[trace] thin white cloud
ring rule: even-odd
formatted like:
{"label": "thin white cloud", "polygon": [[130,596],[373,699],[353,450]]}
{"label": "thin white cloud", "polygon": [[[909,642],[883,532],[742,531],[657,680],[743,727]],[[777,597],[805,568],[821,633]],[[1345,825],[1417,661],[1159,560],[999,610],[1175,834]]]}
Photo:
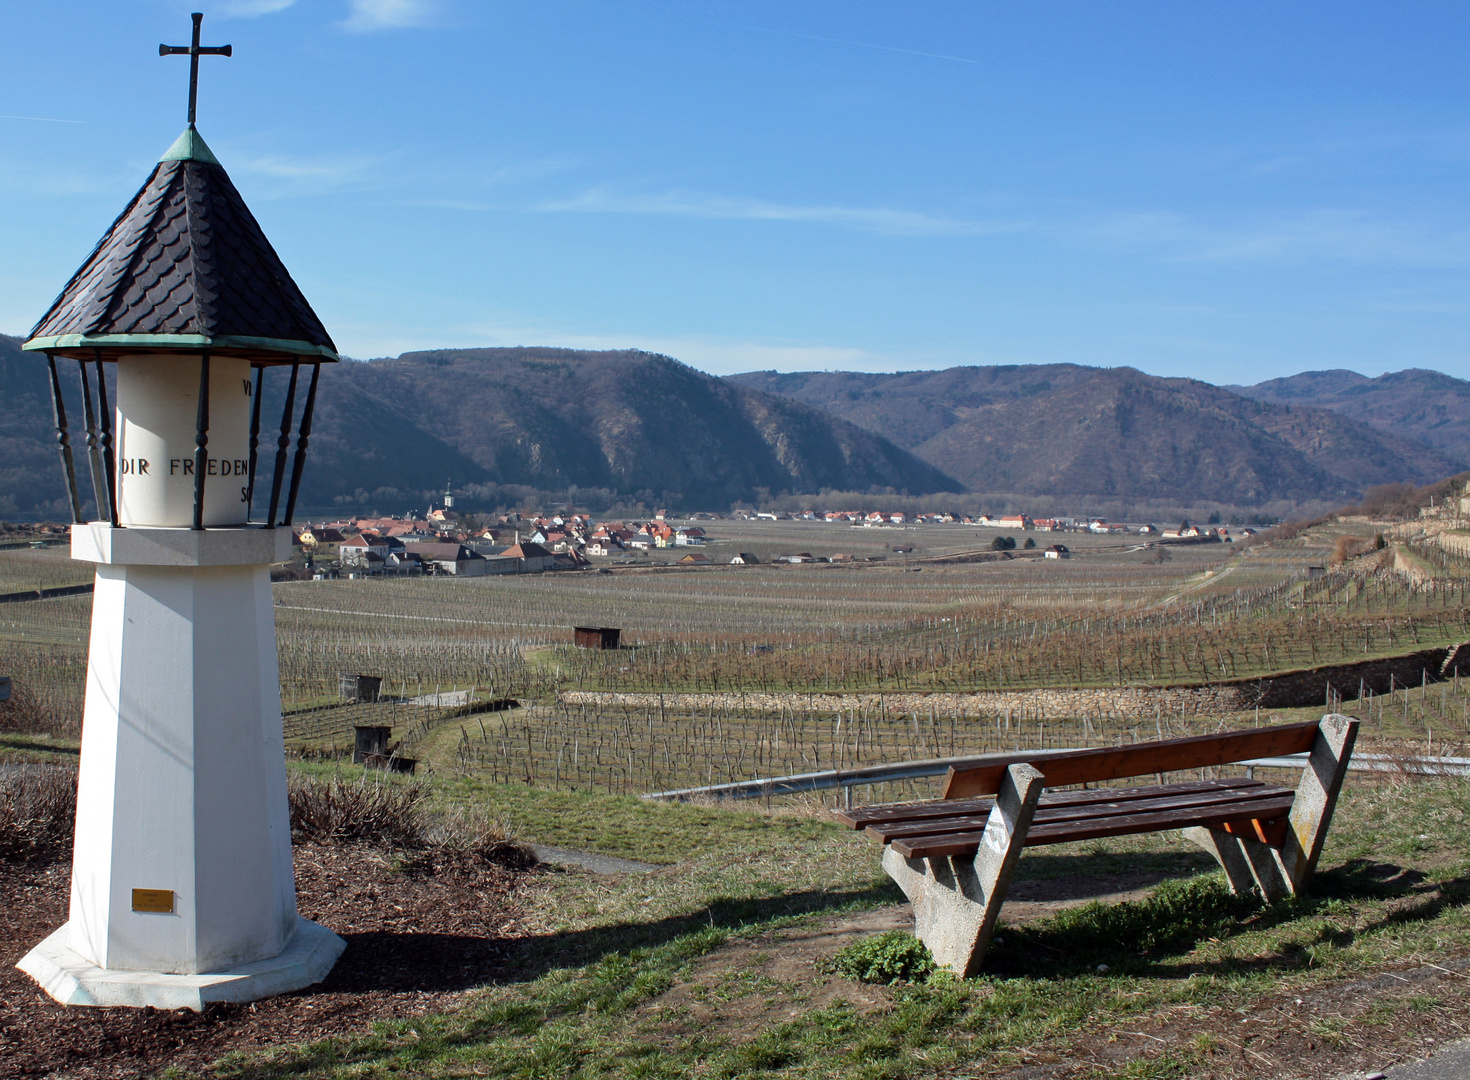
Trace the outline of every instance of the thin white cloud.
{"label": "thin white cloud", "polygon": [[437,6],[434,0],[348,0],[349,16],[340,24],[347,32],[364,33],[382,30],[423,26],[431,20]]}
{"label": "thin white cloud", "polygon": [[296,0],[227,0],[216,8],[216,12],[219,16],[229,18],[252,18],[274,13],[295,5]]}
{"label": "thin white cloud", "polygon": [[968,236],[1020,231],[1028,227],[1025,223],[973,221],[942,217],[921,212],[870,207],[804,206],[781,204],[758,200],[699,195],[675,191],[659,195],[620,195],[594,188],[573,199],[542,203],[537,209],[544,212],[622,213],[728,219],[824,223],[892,235],[917,236]]}
{"label": "thin white cloud", "polygon": [[9,120],[62,123],[71,124],[84,124],[86,121],[43,117],[22,116],[8,115],[0,115],[0,120]]}
{"label": "thin white cloud", "polygon": [[237,166],[232,165],[232,171],[261,178],[271,183],[264,195],[269,198],[319,195],[365,185],[370,181],[372,170],[380,164],[380,159],[366,156],[333,156],[301,158],[267,154],[247,158]]}
{"label": "thin white cloud", "polygon": [[1358,211],[1322,209],[1268,219],[1229,224],[1206,223],[1176,212],[1135,212],[1107,216],[1077,230],[1109,246],[1156,251],[1168,261],[1217,263],[1330,261],[1362,264],[1444,268],[1470,265],[1470,229],[1377,219]]}

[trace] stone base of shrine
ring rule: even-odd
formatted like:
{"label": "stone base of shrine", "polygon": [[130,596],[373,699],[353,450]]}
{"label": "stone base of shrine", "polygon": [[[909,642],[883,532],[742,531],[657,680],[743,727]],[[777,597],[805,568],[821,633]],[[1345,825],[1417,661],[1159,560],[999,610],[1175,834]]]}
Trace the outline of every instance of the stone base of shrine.
{"label": "stone base of shrine", "polygon": [[211,1002],[247,1002],[300,989],[321,981],[328,974],[345,947],[345,940],[327,928],[302,917],[287,949],[277,957],[245,964],[228,970],[192,975],[110,970],[97,967],[72,949],[69,926],[62,926],[22,959],[17,967],[34,979],[53,998],[65,1005],[151,1007],[163,1010],[186,1009],[201,1011]]}

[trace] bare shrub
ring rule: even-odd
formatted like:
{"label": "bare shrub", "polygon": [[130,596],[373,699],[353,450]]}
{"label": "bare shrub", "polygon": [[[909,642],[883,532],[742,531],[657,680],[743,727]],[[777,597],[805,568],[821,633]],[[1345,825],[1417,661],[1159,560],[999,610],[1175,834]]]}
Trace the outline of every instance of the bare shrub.
{"label": "bare shrub", "polygon": [[68,726],[40,701],[25,682],[13,683],[10,698],[0,704],[0,732],[14,734],[35,734],[62,735],[68,733]]}
{"label": "bare shrub", "polygon": [[1339,535],[1335,542],[1331,563],[1339,565],[1375,549],[1373,541],[1350,535]]}
{"label": "bare shrub", "polygon": [[418,782],[398,783],[366,776],[350,781],[339,774],[330,778],[296,777],[289,782],[288,791],[293,837],[322,843],[346,839],[370,840],[401,846],[421,846],[426,842],[419,805],[428,795],[427,786]]}
{"label": "bare shrub", "polygon": [[423,835],[430,848],[407,863],[404,868],[410,872],[435,872],[459,865],[483,861],[511,869],[527,869],[537,864],[537,859],[530,847],[512,838],[502,823],[489,818],[478,808],[458,806],[423,827]]}
{"label": "bare shrub", "polygon": [[20,765],[0,770],[0,861],[44,861],[67,857],[72,845],[76,808],[77,771],[73,769],[48,765]]}
{"label": "bare shrub", "polygon": [[436,820],[428,818],[423,805],[429,793],[428,785],[417,781],[400,783],[366,775],[351,781],[339,774],[331,778],[294,777],[288,787],[293,836],[297,842],[331,843],[346,840],[361,840],[413,851],[402,864],[404,872],[427,875],[464,873],[480,862],[518,870],[536,866],[537,860],[530,848],[512,839],[501,825],[472,810],[458,809]]}

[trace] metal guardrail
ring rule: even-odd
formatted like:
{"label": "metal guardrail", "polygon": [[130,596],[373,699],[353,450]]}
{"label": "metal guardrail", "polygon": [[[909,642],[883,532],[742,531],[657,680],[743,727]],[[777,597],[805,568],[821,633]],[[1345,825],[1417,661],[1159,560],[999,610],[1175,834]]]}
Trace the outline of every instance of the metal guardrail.
{"label": "metal guardrail", "polygon": [[[641,798],[660,801],[684,801],[695,798],[746,799],[840,788],[846,789],[846,802],[850,807],[852,787],[868,784],[940,776],[952,766],[980,765],[1000,759],[1015,759],[1016,752],[962,757],[922,760],[844,770],[832,770],[644,794]],[[1400,756],[1364,753],[1354,755],[1347,766],[1350,771],[1383,772],[1405,772],[1417,775],[1470,776],[1470,757]],[[1306,765],[1307,754],[1255,759],[1233,763],[1244,767],[1301,768]],[[1081,747],[1036,750],[1036,757],[1088,749]]]}
{"label": "metal guardrail", "polygon": [[0,603],[23,602],[59,597],[87,594],[92,593],[95,588],[95,582],[75,585],[32,589],[19,592],[0,594]]}
{"label": "metal guardrail", "polygon": [[[746,799],[827,789],[943,775],[952,766],[982,765],[993,760],[1015,757],[1013,752],[903,762],[844,770],[832,770],[645,794],[642,798],[663,801],[680,801],[699,797]],[[1038,755],[1088,749],[1081,747],[1038,750]]]}

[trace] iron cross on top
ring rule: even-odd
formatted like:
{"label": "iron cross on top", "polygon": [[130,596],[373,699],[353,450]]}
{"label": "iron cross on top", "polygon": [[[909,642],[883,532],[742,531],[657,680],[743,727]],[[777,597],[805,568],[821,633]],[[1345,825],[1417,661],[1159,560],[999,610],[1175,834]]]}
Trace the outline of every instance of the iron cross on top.
{"label": "iron cross on top", "polygon": [[176,55],[189,55],[191,60],[188,117],[188,122],[191,127],[195,124],[198,80],[198,59],[200,55],[221,55],[227,57],[232,56],[232,46],[204,47],[200,45],[200,33],[203,13],[192,13],[193,27],[192,44],[188,46],[170,46],[159,44],[159,56]]}

